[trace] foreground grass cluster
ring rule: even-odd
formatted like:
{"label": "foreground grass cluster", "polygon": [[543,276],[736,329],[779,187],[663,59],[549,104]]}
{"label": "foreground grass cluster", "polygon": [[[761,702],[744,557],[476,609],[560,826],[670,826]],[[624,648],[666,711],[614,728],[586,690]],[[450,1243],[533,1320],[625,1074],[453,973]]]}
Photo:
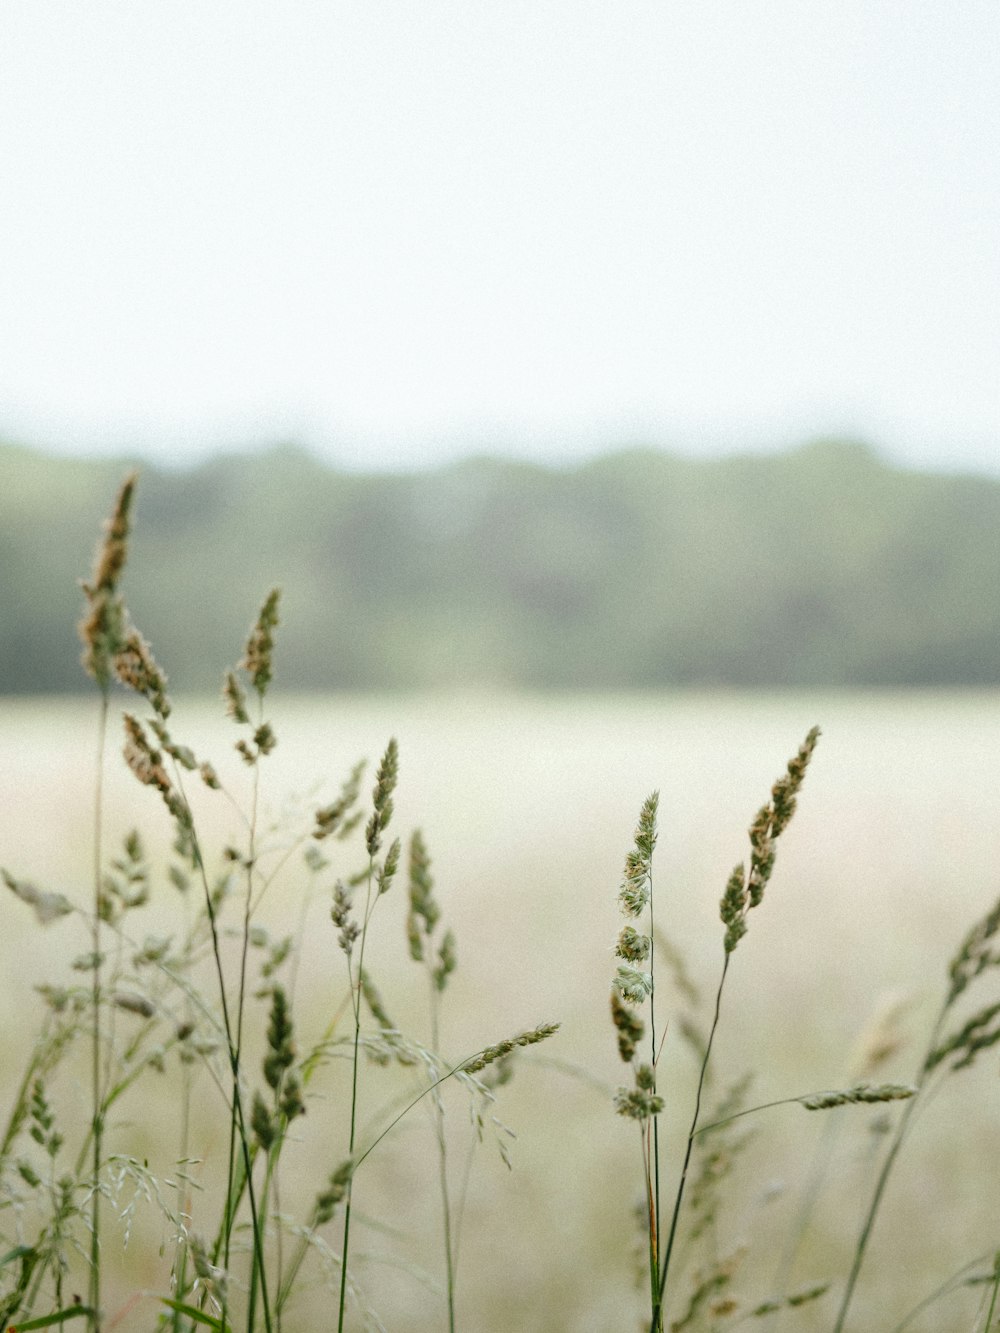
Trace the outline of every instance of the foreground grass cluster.
{"label": "foreground grass cluster", "polygon": [[[362,1282],[352,1248],[352,1218],[365,1208],[366,1165],[386,1139],[411,1125],[426,1137],[426,1190],[438,1199],[440,1266],[413,1326],[456,1329],[460,1239],[472,1144],[489,1138],[505,1157],[509,1133],[497,1111],[517,1055],[554,1035],[557,1025],[485,1032],[478,1051],[446,1051],[440,1017],[459,952],[437,897],[428,850],[420,833],[396,837],[393,805],[400,756],[392,740],[367,784],[360,764],[346,775],[339,795],[277,841],[259,818],[261,780],[278,738],[267,711],[280,597],[267,595],[238,667],[224,675],[224,702],[246,778],[243,796],[174,732],[166,678],[130,619],[121,593],[135,483],[130,477],[121,489],[85,590],[84,665],[97,686],[98,777],[94,788],[93,893],[85,904],[37,887],[16,868],[4,869],[5,883],[45,927],[65,917],[83,924],[87,937],[68,977],[42,987],[42,1015],[28,1067],[7,1082],[0,1183],[4,1219],[0,1274],[0,1320],[16,1330],[75,1323],[90,1330],[119,1328],[297,1330],[302,1291],[328,1283],[327,1327],[381,1329],[378,1294]],[[778,1288],[765,1302],[740,1298],[740,1254],[720,1251],[716,1222],[727,1207],[726,1180],[746,1142],[747,1082],[720,1089],[710,1080],[726,985],[752,911],[760,906],[819,737],[812,730],[750,825],[748,855],[728,879],[720,905],[721,958],[714,1003],[702,1021],[684,1000],[691,988],[681,959],[654,917],[653,868],[658,812],[655,793],[644,803],[621,883],[609,1030],[594,1040],[616,1046],[628,1073],[607,1111],[636,1125],[636,1182],[641,1185],[646,1329],[726,1329],[746,1321],[793,1325],[800,1312],[823,1310],[834,1333],[853,1327],[854,1300],[888,1183],[917,1114],[943,1079],[969,1066],[1000,1038],[1000,1003],[968,1004],[999,964],[1000,904],[970,931],[953,958],[938,1018],[912,1083],[876,1082],[882,1059],[876,1048],[856,1084],[790,1098],[808,1112],[879,1103],[892,1117],[849,1270]],[[138,832],[107,848],[104,770],[112,690],[118,682],[140,702],[124,715],[124,759],[170,820],[174,849],[166,871],[176,903],[176,929],[152,934],[143,918],[161,874]],[[307,1033],[296,986],[306,914],[291,906],[286,934],[263,929],[261,906],[290,884],[330,905],[331,995],[322,1031]],[[392,890],[405,895],[408,953],[426,979],[426,1016],[397,1026],[378,984],[378,905]],[[109,1256],[141,1207],[158,1215],[170,1272],[162,1291],[109,1283]],[[1000,1265],[990,1249],[914,1296],[914,1311],[885,1312],[884,1329],[899,1330],[958,1287],[982,1293],[973,1333],[997,1328]],[[153,1164],[121,1110],[145,1084],[169,1107],[175,1140]],[[680,1153],[660,1142],[663,1104],[685,1093],[667,1071],[681,1040],[694,1052],[698,1073]],[[194,1109],[207,1084],[225,1128],[223,1152],[201,1161],[192,1153]],[[241,836],[210,851],[200,813],[207,799],[235,809]],[[811,1222],[805,1206],[788,1241],[790,1256]],[[624,1299],[621,1328],[636,1328],[635,1305]],[[86,1110],[72,1093],[87,1088]]]}

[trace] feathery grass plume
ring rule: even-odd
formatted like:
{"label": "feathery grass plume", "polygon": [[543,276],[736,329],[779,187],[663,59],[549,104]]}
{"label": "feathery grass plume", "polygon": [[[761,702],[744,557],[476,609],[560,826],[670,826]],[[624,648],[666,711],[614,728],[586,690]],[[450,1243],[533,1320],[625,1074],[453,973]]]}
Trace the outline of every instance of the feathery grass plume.
{"label": "feathery grass plume", "polygon": [[1000,929],[1000,899],[994,906],[970,931],[949,967],[950,987],[945,1005],[950,1007],[974,979],[988,968],[1000,966],[1000,951],[991,950],[988,945]]}
{"label": "feathery grass plume", "polygon": [[610,1000],[612,1019],[618,1034],[618,1048],[622,1060],[627,1063],[631,1062],[645,1031],[645,1027],[632,1008],[623,1002],[617,988],[612,988]]}
{"label": "feathery grass plume", "polygon": [[127,713],[123,715],[126,738],[123,754],[126,764],[138,781],[144,785],[155,787],[166,798],[172,794],[172,788],[169,777],[163,764],[161,752],[151,744],[141,723],[132,715]]}
{"label": "feathery grass plume", "polygon": [[148,901],[150,872],[145,857],[142,841],[137,830],[133,830],[125,837],[122,855],[111,862],[111,871],[104,876],[98,909],[102,920],[110,924],[118,924],[126,912],[142,906]]}
{"label": "feathery grass plume", "polygon": [[655,1093],[655,1073],[652,1066],[647,1064],[640,1064],[634,1070],[635,1086],[631,1089],[620,1087],[615,1091],[614,1104],[618,1113],[629,1118],[645,1121],[658,1114],[664,1109],[664,1099]]}
{"label": "feathery grass plume", "polygon": [[120,682],[145,698],[158,716],[164,720],[170,715],[171,707],[166,691],[167,677],[154,659],[150,645],[135,627],[129,627],[120,646],[114,656],[113,663],[114,672]]}
{"label": "feathery grass plume", "polygon": [[55,1159],[64,1140],[55,1128],[55,1119],[46,1097],[44,1084],[41,1078],[36,1078],[32,1085],[30,1105],[31,1125],[29,1132],[31,1137],[45,1152],[47,1156]]}
{"label": "feathery grass plume", "polygon": [[398,779],[398,745],[393,737],[389,742],[378,769],[372,798],[373,802],[373,812],[367,825],[365,839],[369,856],[374,858],[381,846],[381,835],[390,822],[393,811],[392,795]]}
{"label": "feathery grass plume", "polygon": [[650,973],[622,964],[617,969],[613,984],[623,999],[632,1004],[640,1004],[652,994],[652,978]]}
{"label": "feathery grass plume", "polygon": [[333,904],[331,908],[331,918],[339,930],[338,943],[350,962],[354,944],[361,934],[361,928],[351,915],[353,895],[349,887],[338,879],[333,890]]}
{"label": "feathery grass plume", "polygon": [[246,646],[245,655],[240,665],[250,676],[253,688],[262,699],[272,678],[273,632],[279,622],[278,613],[280,589],[273,588],[263,603],[256,622],[251,631]]}
{"label": "feathery grass plume", "polygon": [[268,1086],[275,1091],[279,1089],[285,1072],[294,1063],[295,1053],[292,1021],[284,988],[276,984],[272,990],[272,1002],[267,1031],[268,1052],[264,1060],[263,1071]]}
{"label": "feathery grass plume", "polygon": [[437,956],[437,963],[432,972],[432,980],[436,991],[443,992],[446,987],[448,978],[457,968],[457,949],[455,936],[453,930],[447,929],[442,937]]}
{"label": "feathery grass plume", "polygon": [[951,1056],[955,1057],[950,1066],[952,1072],[970,1067],[980,1052],[992,1048],[1000,1039],[1000,1003],[994,1003],[980,1010],[966,1021],[961,1028],[928,1053],[924,1068],[929,1072]]}
{"label": "feathery grass plume", "polygon": [[646,961],[650,954],[652,941],[649,936],[637,932],[632,926],[626,925],[622,929],[619,935],[615,950],[615,955],[631,963],[640,963]]}
{"label": "feathery grass plume", "polygon": [[33,908],[37,919],[41,925],[47,925],[62,916],[70,914],[73,910],[72,905],[64,895],[56,892],[43,891],[28,881],[16,879],[5,869],[0,872],[7,887],[20,899]]}
{"label": "feathery grass plume", "polygon": [[386,893],[390,888],[398,870],[401,853],[401,841],[396,837],[391,845],[382,864],[377,867],[375,878],[379,896]]}
{"label": "feathery grass plume", "polygon": [[245,694],[235,673],[230,670],[225,673],[223,692],[227,715],[234,721],[242,725],[249,724],[250,719],[247,710]]}
{"label": "feathery grass plume", "polygon": [[772,786],[771,801],[762,806],[749,829],[751,852],[749,871],[741,863],[732,872],[720,904],[720,916],[726,928],[724,946],[727,954],[733,952],[746,931],[746,915],[762,901],[766,886],[773,872],[776,855],[776,840],[787,826],[795,811],[798,797],[809,763],[820,735],[820,729],[814,726],[808,733],[797,753],[789,762],[785,774]]}
{"label": "feathery grass plume", "polygon": [[560,1028],[561,1023],[544,1024],[484,1049],[480,1054],[461,1066],[461,1073],[474,1074],[510,1054],[517,1048],[531,1046],[549,1038]]}
{"label": "feathery grass plume", "polygon": [[333,836],[341,838],[350,832],[356,825],[360,818],[359,814],[352,815],[352,810],[358,799],[361,779],[366,763],[362,760],[355,765],[343,785],[337,800],[327,806],[316,810],[315,815],[315,826],[312,836],[318,841]]}
{"label": "feathery grass plume", "polygon": [[397,1030],[387,1011],[381,994],[367,971],[361,970],[360,981],[363,996],[373,1017],[383,1031],[395,1032]]}
{"label": "feathery grass plume", "polygon": [[349,1158],[342,1162],[331,1175],[327,1186],[317,1196],[314,1215],[314,1226],[321,1226],[332,1219],[337,1205],[343,1201],[354,1172],[355,1166],[354,1160]]}
{"label": "feathery grass plume", "polygon": [[[647,932],[638,930],[628,921],[620,930],[613,953],[621,960],[612,983],[611,1012],[622,1060],[633,1064],[634,1087],[617,1087],[612,1100],[617,1113],[640,1124],[650,1289],[654,1302],[657,1289],[660,1199],[659,1133],[657,1117],[664,1107],[664,1099],[657,1093],[655,1064],[659,1056],[656,1027],[653,937],[655,931],[652,883],[652,858],[657,839],[658,791],[648,795],[641,809],[632,848],[628,851],[618,897],[621,913],[632,920],[648,912]],[[629,1018],[626,1006],[637,1006],[650,999],[650,1063],[635,1066],[636,1046],[646,1026],[639,1020]],[[655,1333],[662,1333],[662,1321],[656,1320]],[[648,962],[648,971],[635,965]]]}
{"label": "feathery grass plume", "polygon": [[181,767],[190,772],[194,772],[198,767],[198,762],[190,748],[176,743],[172,739],[168,729],[155,717],[149,724],[150,729],[156,737],[164,751]]}
{"label": "feathery grass plume", "polygon": [[761,1303],[749,1312],[751,1318],[759,1318],[786,1309],[797,1309],[822,1297],[830,1288],[830,1282],[824,1282],[785,1297],[768,1300]]}
{"label": "feathery grass plume", "polygon": [[881,1103],[912,1098],[919,1089],[910,1085],[890,1084],[872,1085],[863,1083],[847,1089],[819,1093],[796,1099],[806,1110],[817,1110],[828,1109],[849,1104],[862,1104]]}
{"label": "feathery grass plume", "polygon": [[634,837],[634,846],[627,855],[619,899],[623,913],[633,917],[639,916],[646,906],[649,898],[649,884],[652,856],[657,837],[656,821],[659,793],[654,791],[643,804]]}
{"label": "feathery grass plume", "polygon": [[113,661],[125,642],[125,612],[123,602],[117,591],[118,583],[126,562],[131,510],[138,475],[131,472],[122,483],[111,515],[104,525],[104,535],[97,549],[93,572],[89,582],[80,581],[85,598],[85,612],[78,628],[84,646],[82,665],[103,691],[107,691],[112,679]]}
{"label": "feathery grass plume", "polygon": [[430,860],[421,831],[416,829],[411,836],[409,852],[409,883],[408,887],[409,909],[407,920],[407,933],[410,955],[413,960],[418,962],[424,960],[424,938],[431,935],[440,917],[440,911],[433,894],[433,880],[430,873]]}

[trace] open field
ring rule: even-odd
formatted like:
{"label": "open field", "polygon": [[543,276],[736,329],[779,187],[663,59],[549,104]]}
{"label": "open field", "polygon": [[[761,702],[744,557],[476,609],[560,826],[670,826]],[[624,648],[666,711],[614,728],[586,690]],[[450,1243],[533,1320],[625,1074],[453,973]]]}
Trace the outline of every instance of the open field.
{"label": "open field", "polygon": [[[633,1210],[641,1182],[634,1128],[613,1114],[606,1093],[570,1068],[611,1086],[622,1077],[607,1009],[621,867],[644,796],[661,789],[656,875],[657,920],[708,997],[722,960],[718,900],[732,865],[745,856],[747,825],[811,724],[824,729],[796,816],[781,843],[774,879],[731,968],[715,1062],[717,1091],[748,1070],[756,1072],[752,1103],[849,1084],[862,1032],[888,995],[909,995],[905,1044],[879,1077],[910,1081],[959,941],[1000,894],[1000,696],[979,694],[560,697],[437,696],[289,698],[276,693],[268,706],[280,743],[262,770],[264,807],[279,818],[291,797],[329,800],[357,757],[376,761],[390,734],[400,741],[397,830],[424,829],[444,915],[458,937],[459,969],[445,999],[443,1039],[456,1058],[543,1021],[562,1021],[561,1034],[522,1061],[512,1085],[500,1090],[499,1116],[518,1132],[509,1176],[489,1140],[479,1149],[465,1212],[458,1300],[459,1326],[471,1333],[597,1333],[641,1327]],[[854,1333],[890,1333],[906,1309],[963,1263],[1000,1246],[997,1055],[989,1051],[976,1068],[949,1081],[920,1118],[890,1189],[851,1324]],[[774,1293],[785,1241],[822,1138],[830,1153],[823,1196],[789,1279],[789,1289],[843,1277],[871,1177],[881,1107],[837,1111],[835,1132],[794,1106],[756,1117],[756,1137],[729,1185],[716,1239],[722,1253],[748,1244],[737,1287],[750,1304]],[[96,709],[82,700],[0,702],[0,865],[87,904]],[[359,1208],[392,1231],[359,1230],[358,1275],[390,1333],[441,1328],[441,1298],[413,1270],[437,1270],[435,1193],[425,1171],[431,1132],[419,1115],[379,1152],[358,1184]],[[69,917],[44,933],[12,897],[3,911],[3,1067],[15,1079],[35,1026],[34,982],[65,980],[64,963],[87,947],[82,925]],[[370,963],[390,1006],[420,1029],[423,997],[406,954],[404,885],[379,905]],[[344,997],[343,963],[328,916],[330,873],[312,908],[300,982],[305,1010],[320,1029]],[[246,775],[224,758],[233,736],[214,701],[178,701],[173,732],[240,785]],[[121,833],[137,823],[161,854],[168,843],[163,808],[112,758],[109,821]],[[673,1027],[664,1054],[668,1172],[689,1106],[695,1065]],[[137,1230],[121,1290],[162,1280],[155,1251],[164,1234],[151,1209]],[[170,1114],[154,1100],[122,1111],[141,1127],[139,1151],[171,1161]],[[971,1330],[980,1292],[962,1293],[906,1327],[916,1333]],[[296,877],[291,872],[271,888],[261,916],[277,932],[299,913]],[[831,1328],[832,1296],[778,1320],[784,1333]],[[309,1186],[344,1154],[319,1136],[303,1174]],[[200,1157],[220,1149],[211,1132],[212,1088],[203,1086]],[[161,928],[177,897],[164,882],[147,913]],[[322,1300],[286,1333],[327,1328]],[[149,1306],[122,1318],[121,1330],[152,1328]],[[365,1075],[366,1112],[378,1107],[378,1068]],[[229,826],[214,804],[203,815],[221,841]],[[336,1080],[325,1088],[332,1123],[338,1123]],[[465,1111],[460,1093],[451,1106],[459,1136]]]}

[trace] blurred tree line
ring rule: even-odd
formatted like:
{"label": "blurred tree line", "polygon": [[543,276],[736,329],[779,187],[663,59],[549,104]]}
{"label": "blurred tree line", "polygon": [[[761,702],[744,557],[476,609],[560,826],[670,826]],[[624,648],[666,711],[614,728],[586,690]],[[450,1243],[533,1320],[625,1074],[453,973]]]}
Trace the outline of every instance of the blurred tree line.
{"label": "blurred tree line", "polygon": [[[263,594],[276,583],[283,587],[279,666],[281,685],[306,690],[489,686],[595,690],[667,687],[984,686],[1000,683],[1000,480],[928,474],[892,468],[864,445],[828,440],[783,454],[696,461],[649,450],[624,451],[564,469],[479,458],[407,475],[358,475],[336,471],[296,447],[215,459],[181,472],[142,466],[126,593],[133,615],[178,690],[216,690],[223,667],[234,663]],[[88,574],[97,532],[127,462],[62,460],[9,445],[0,453],[0,692],[72,691],[85,688],[74,631],[81,603],[76,580]]]}

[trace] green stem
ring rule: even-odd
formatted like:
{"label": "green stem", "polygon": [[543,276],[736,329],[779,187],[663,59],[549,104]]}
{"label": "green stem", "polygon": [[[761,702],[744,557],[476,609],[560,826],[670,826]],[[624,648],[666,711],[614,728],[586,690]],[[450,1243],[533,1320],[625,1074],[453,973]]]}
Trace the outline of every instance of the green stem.
{"label": "green stem", "polygon": [[[256,1200],[252,1177],[252,1160],[240,1089],[240,1052],[234,1037],[233,1026],[226,991],[217,918],[200,844],[189,812],[189,829],[194,863],[202,885],[210,928],[213,955],[219,989],[227,1051],[232,1079],[233,1101],[230,1113],[230,1144],[239,1139],[245,1172],[247,1193],[250,1207],[253,1238],[254,1261],[259,1271],[266,1333],[272,1333],[272,1327],[262,1243],[258,1221]],[[230,1238],[235,1216],[233,1201],[234,1152],[230,1157],[224,1220],[224,1243],[225,1265],[228,1273]],[[190,812],[181,776],[177,773],[177,784],[185,805]],[[224,1295],[220,1318],[224,1325],[227,1321],[227,1301]]]}
{"label": "green stem", "polygon": [[[348,963],[354,1018],[351,1106],[349,1142],[349,1157],[353,1156],[355,1143],[357,1115],[359,1054],[361,1017],[361,978],[363,971],[364,955],[371,908],[371,896],[374,873],[374,858],[370,855],[369,862],[365,908],[360,939],[357,974],[358,980],[355,984],[349,956]],[[338,1320],[338,1333],[343,1333],[344,1324],[353,1181],[353,1176],[347,1187],[342,1248]]]}
{"label": "green stem", "polygon": [[988,1257],[984,1255],[978,1257],[962,1266],[957,1272],[952,1274],[912,1308],[889,1333],[903,1333],[906,1328],[920,1314],[943,1296],[961,1287],[970,1285],[978,1279],[964,1277],[967,1272]]}
{"label": "green stem", "polygon": [[998,1294],[1000,1294],[1000,1251],[994,1257],[994,1280],[992,1286],[990,1305],[984,1326],[984,1333],[990,1333],[998,1301]]}
{"label": "green stem", "polygon": [[100,1052],[100,1011],[102,972],[100,962],[101,936],[101,899],[104,763],[109,703],[109,687],[105,684],[101,690],[98,736],[97,768],[95,785],[92,942],[93,966],[91,977],[92,1018],[91,1043],[92,1130],[93,1134],[90,1258],[88,1323],[93,1333],[100,1333],[101,1324],[100,1215],[100,1175],[103,1146],[103,1127],[104,1119]]}
{"label": "green stem", "polygon": [[650,1333],[658,1333],[662,1318],[663,1304],[669,1270],[694,1142],[697,1132],[700,1109],[710,1056],[720,1016],[721,1000],[731,955],[727,950],[716,995],[713,1019],[700,1071],[692,1120],[688,1135],[685,1155],[675,1201],[650,1327]]}
{"label": "green stem", "polygon": [[[246,865],[246,882],[236,1018],[236,1060],[238,1065],[242,1052],[242,1038],[245,1014],[247,965],[249,948],[250,918],[256,848],[256,830],[259,795],[259,772],[260,754],[254,763]],[[263,1234],[258,1234],[259,1225],[252,1190],[251,1166],[247,1164],[248,1196],[251,1202],[255,1249],[259,1262],[252,1267],[247,1314],[247,1333],[254,1331],[258,1287],[257,1274],[259,1268],[262,1298],[265,1308],[265,1323],[270,1329],[270,1321],[267,1311],[267,1292],[263,1261]],[[258,724],[263,722],[263,698],[258,699]],[[234,1072],[234,1101],[239,1090],[235,1086],[238,1073]],[[229,1152],[233,1152],[232,1129]],[[262,1196],[262,1215],[266,1213]]]}
{"label": "green stem", "polygon": [[[908,1128],[928,1075],[926,1058],[914,1082],[917,1091],[907,1102],[897,1124],[896,1131],[878,1177],[857,1244],[841,1304],[834,1327],[833,1333],[842,1333],[861,1269],[893,1165],[905,1140]],[[936,1020],[928,1048],[928,1053],[935,1049],[940,1031],[950,1006],[950,999],[946,999]]]}
{"label": "green stem", "polygon": [[[438,1154],[438,1168],[439,1184],[442,1201],[443,1236],[445,1249],[448,1322],[449,1333],[455,1333],[455,1263],[453,1243],[451,1207],[447,1171],[447,1145],[444,1120],[444,1107],[438,1089],[434,1096],[434,1115]],[[430,988],[430,998],[432,1033],[432,1053],[437,1061],[439,1055],[439,1028],[440,994],[435,983],[430,961],[426,959]]]}
{"label": "green stem", "polygon": [[[658,1118],[654,1116],[652,1120],[652,1184],[648,1189],[650,1273],[653,1320],[653,1333],[662,1333],[662,1312],[657,1313],[660,1305],[658,1277],[659,1265],[659,1224],[661,1215],[660,1192],[659,1129]],[[655,945],[654,900],[652,866],[648,873],[649,895],[650,952],[650,1012],[651,1066],[654,1072],[652,1093],[656,1093],[657,1038],[655,1007]],[[649,1160],[647,1147],[647,1178],[649,1174]]]}

